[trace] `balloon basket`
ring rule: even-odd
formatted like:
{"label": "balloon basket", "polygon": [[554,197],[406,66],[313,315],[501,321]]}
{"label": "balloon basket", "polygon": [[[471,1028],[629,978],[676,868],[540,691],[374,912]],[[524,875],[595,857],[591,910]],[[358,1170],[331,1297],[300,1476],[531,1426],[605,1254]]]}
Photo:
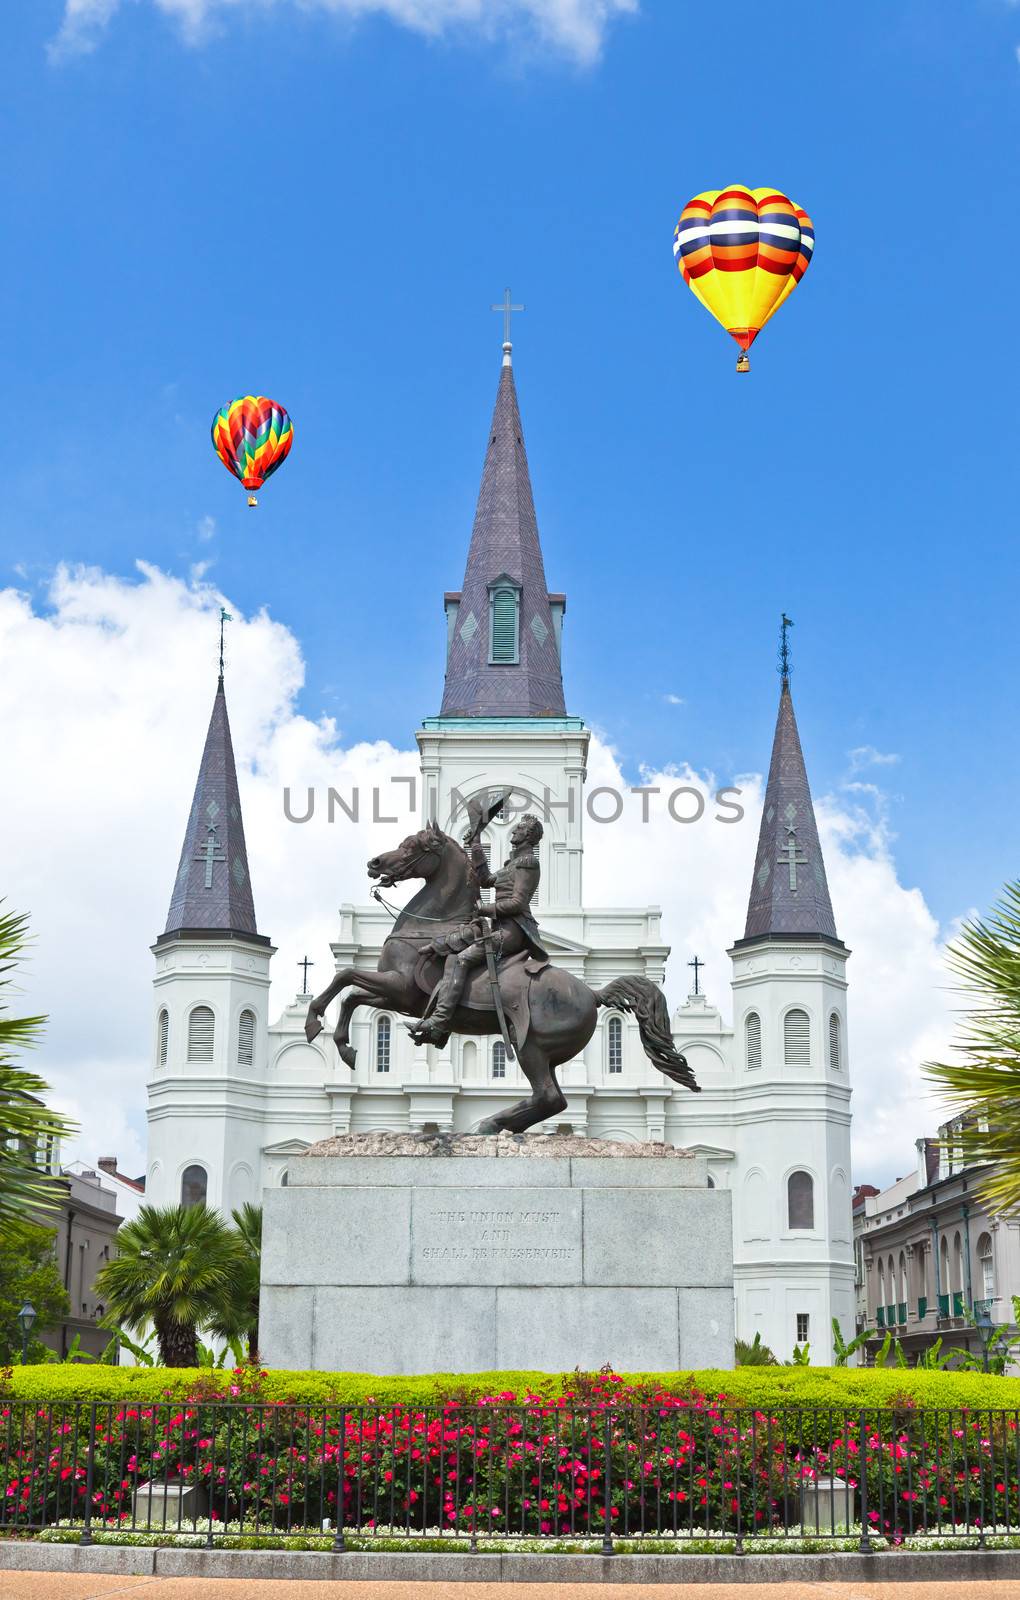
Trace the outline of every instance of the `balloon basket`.
{"label": "balloon basket", "polygon": [[258,504],[257,496],[253,494],[249,494],[247,498],[247,503],[250,508],[255,508]]}
{"label": "balloon basket", "polygon": [[735,369],[738,374],[750,372],[750,362],[747,354],[742,354],[738,359]]}

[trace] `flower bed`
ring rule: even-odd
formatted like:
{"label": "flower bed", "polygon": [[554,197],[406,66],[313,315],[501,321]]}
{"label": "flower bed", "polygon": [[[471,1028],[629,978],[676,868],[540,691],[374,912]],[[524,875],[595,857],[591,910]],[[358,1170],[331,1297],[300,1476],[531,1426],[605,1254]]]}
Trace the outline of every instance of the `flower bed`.
{"label": "flower bed", "polygon": [[[801,1529],[804,1490],[832,1473],[848,1486],[849,1500],[816,1514],[815,1533],[835,1539],[856,1523],[895,1544],[920,1535],[951,1535],[993,1526],[1008,1536],[1020,1523],[1017,1416],[1004,1410],[918,1408],[907,1395],[882,1410],[841,1407],[742,1406],[692,1387],[676,1391],[607,1374],[582,1379],[556,1395],[506,1389],[433,1403],[298,1404],[266,1398],[267,1375],[238,1371],[226,1385],[194,1383],[187,1399],[32,1403],[7,1400],[0,1407],[0,1531],[17,1533],[88,1520],[103,1528],[138,1530],[134,1494],[140,1483],[200,1490],[185,1525],[217,1534],[287,1534],[331,1523],[374,1537],[425,1537],[429,1529],[472,1538],[677,1538],[790,1536]],[[143,1526],[166,1533],[166,1511]]]}

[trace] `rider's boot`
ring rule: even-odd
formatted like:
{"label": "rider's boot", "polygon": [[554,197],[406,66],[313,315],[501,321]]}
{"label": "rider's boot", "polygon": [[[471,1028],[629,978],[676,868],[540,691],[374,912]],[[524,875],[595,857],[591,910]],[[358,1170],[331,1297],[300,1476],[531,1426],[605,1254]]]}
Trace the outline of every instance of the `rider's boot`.
{"label": "rider's boot", "polygon": [[466,976],[466,970],[458,960],[450,972],[444,975],[440,983],[436,1003],[431,1013],[425,1018],[408,1025],[408,1030],[415,1044],[430,1044],[442,1048],[448,1041],[452,1028],[453,1018],[461,997]]}

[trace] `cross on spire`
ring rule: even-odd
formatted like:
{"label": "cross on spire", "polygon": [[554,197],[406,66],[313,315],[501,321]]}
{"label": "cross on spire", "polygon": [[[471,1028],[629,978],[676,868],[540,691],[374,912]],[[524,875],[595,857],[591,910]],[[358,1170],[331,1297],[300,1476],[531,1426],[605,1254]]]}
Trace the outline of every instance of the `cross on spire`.
{"label": "cross on spire", "polygon": [[694,986],[693,993],[696,997],[701,994],[699,982],[699,973],[705,964],[696,956],[692,960],[688,962],[688,966],[694,969]]}
{"label": "cross on spire", "polygon": [[797,866],[806,864],[808,858],[798,848],[795,828],[789,827],[787,843],[779,853],[778,858],[781,864],[787,865],[789,869],[789,887],[792,892],[796,893],[798,889],[797,876]]}
{"label": "cross on spire", "polygon": [[222,864],[226,861],[226,856],[215,854],[219,847],[216,824],[208,824],[206,843],[195,857],[196,860],[205,860],[205,888],[210,890],[213,886],[213,864]]}
{"label": "cross on spire", "polygon": [[303,970],[303,982],[302,995],[306,995],[309,993],[307,980],[308,968],[316,963],[306,956],[296,964]]}
{"label": "cross on spire", "polygon": [[516,312],[522,312],[526,309],[524,305],[512,303],[511,289],[506,287],[503,302],[494,304],[489,308],[494,312],[502,312],[504,319],[504,365],[510,366],[511,338],[511,328],[512,314]]}

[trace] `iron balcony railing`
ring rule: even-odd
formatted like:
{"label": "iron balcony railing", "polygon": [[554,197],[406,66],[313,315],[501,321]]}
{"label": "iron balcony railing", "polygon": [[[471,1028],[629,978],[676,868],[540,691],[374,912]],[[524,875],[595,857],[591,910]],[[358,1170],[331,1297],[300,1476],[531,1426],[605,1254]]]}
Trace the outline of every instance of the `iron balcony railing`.
{"label": "iron balcony railing", "polygon": [[84,1405],[7,1403],[0,1405],[0,1537],[60,1527],[87,1546],[101,1529],[148,1535],[185,1534],[209,1545],[228,1537],[314,1538],[313,1548],[371,1547],[384,1539],[458,1540],[473,1550],[495,1540],[573,1540],[609,1553],[633,1540],[725,1540],[744,1550],[763,1537],[844,1539],[863,1552],[920,1536],[984,1541],[989,1534],[1020,1534],[1020,1412],[1009,1410],[733,1408],[691,1395],[660,1395],[640,1401],[445,1404],[437,1407],[268,1404],[246,1400]]}
{"label": "iron balcony railing", "polygon": [[993,1302],[993,1298],[986,1298],[973,1301],[973,1313],[976,1319],[986,1313],[991,1316]]}

